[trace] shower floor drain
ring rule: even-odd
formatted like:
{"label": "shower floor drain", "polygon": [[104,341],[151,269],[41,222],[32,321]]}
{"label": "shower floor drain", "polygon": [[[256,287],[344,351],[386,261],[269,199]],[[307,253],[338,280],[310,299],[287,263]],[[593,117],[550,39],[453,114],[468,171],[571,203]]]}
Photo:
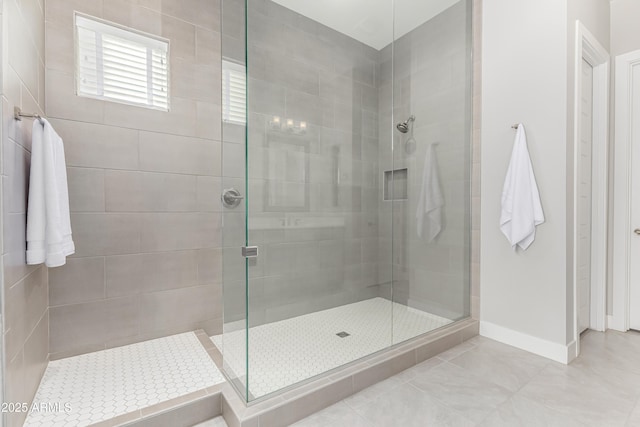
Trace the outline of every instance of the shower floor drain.
{"label": "shower floor drain", "polygon": [[340,332],[336,334],[337,336],[341,338],[346,338],[344,337],[350,336],[350,334],[346,332],[342,331],[344,332]]}

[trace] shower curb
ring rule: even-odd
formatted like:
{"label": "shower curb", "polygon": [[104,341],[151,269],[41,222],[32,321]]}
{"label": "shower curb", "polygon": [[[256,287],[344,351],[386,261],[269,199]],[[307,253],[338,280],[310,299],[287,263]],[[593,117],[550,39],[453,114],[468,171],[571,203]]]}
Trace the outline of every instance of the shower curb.
{"label": "shower curb", "polygon": [[[362,390],[431,358],[479,334],[479,322],[474,319],[467,319],[444,327],[428,335],[415,338],[331,371],[328,375],[290,387],[275,395],[259,399],[247,405],[230,384],[226,382],[133,412],[94,424],[90,427],[189,427],[222,415],[229,427],[283,427],[288,426]],[[203,329],[194,333],[216,365],[222,369],[222,356]]]}
{"label": "shower curb", "polygon": [[[222,414],[229,427],[286,427],[362,390],[416,365],[468,340],[479,334],[479,322],[474,319],[467,319],[447,326],[431,334],[413,339],[337,369],[327,376],[306,382],[301,385],[292,387],[274,396],[260,399],[247,406],[228,382],[223,385],[221,391]],[[222,357],[215,347],[208,351],[217,363],[222,362]]]}

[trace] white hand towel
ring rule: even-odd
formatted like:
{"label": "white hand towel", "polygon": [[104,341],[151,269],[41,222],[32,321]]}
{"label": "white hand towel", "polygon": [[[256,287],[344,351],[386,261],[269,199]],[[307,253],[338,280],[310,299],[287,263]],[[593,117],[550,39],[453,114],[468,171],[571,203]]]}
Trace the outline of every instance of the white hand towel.
{"label": "white hand towel", "polygon": [[69,205],[66,168],[63,141],[57,134],[49,122],[45,120],[43,125],[39,120],[34,120],[32,135],[32,145],[30,179],[27,219],[27,264],[40,264],[44,262],[48,267],[56,267],[66,264],[66,257],[75,252],[70,223]]}
{"label": "white hand towel", "polygon": [[444,205],[444,199],[441,190],[438,168],[437,156],[435,149],[435,144],[431,144],[427,149],[422,180],[422,187],[419,196],[416,215],[417,225],[417,233],[418,237],[422,237],[424,233],[424,223],[426,218],[427,226],[427,236],[429,241],[433,241],[442,230],[442,208]]}
{"label": "white hand towel", "polygon": [[511,158],[502,193],[502,208],[500,222],[500,228],[514,249],[518,246],[523,250],[527,249],[535,239],[536,227],[545,221],[538,190],[528,150],[524,126],[521,123],[518,127]]}

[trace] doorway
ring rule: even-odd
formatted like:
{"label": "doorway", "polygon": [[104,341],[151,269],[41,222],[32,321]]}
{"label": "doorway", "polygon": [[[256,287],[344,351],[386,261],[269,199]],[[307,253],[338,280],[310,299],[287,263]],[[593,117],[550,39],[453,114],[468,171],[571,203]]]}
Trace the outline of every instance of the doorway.
{"label": "doorway", "polygon": [[579,344],[580,334],[588,329],[604,331],[606,322],[606,262],[607,246],[608,170],[609,56],[606,50],[581,22],[577,21],[576,28],[574,150],[574,258],[573,262],[574,292],[574,315],[576,354],[579,354]]}
{"label": "doorway", "polygon": [[637,260],[640,254],[640,78],[640,50],[616,57],[615,103],[616,111],[615,133],[616,137],[614,191],[614,207],[613,266],[613,304],[609,327],[623,332],[632,329],[640,330],[640,266]]}

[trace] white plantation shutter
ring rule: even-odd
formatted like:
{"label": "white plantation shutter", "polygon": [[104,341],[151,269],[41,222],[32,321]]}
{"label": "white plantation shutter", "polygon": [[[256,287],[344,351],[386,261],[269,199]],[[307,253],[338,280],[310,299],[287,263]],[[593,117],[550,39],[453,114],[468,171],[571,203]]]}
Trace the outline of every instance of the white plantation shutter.
{"label": "white plantation shutter", "polygon": [[167,41],[76,15],[76,47],[77,91],[78,95],[148,107],[165,111],[169,111],[169,83],[168,50],[169,46]]}
{"label": "white plantation shutter", "polygon": [[222,72],[223,120],[230,123],[242,125],[246,125],[246,70],[244,66],[230,61],[223,60],[222,67]]}

